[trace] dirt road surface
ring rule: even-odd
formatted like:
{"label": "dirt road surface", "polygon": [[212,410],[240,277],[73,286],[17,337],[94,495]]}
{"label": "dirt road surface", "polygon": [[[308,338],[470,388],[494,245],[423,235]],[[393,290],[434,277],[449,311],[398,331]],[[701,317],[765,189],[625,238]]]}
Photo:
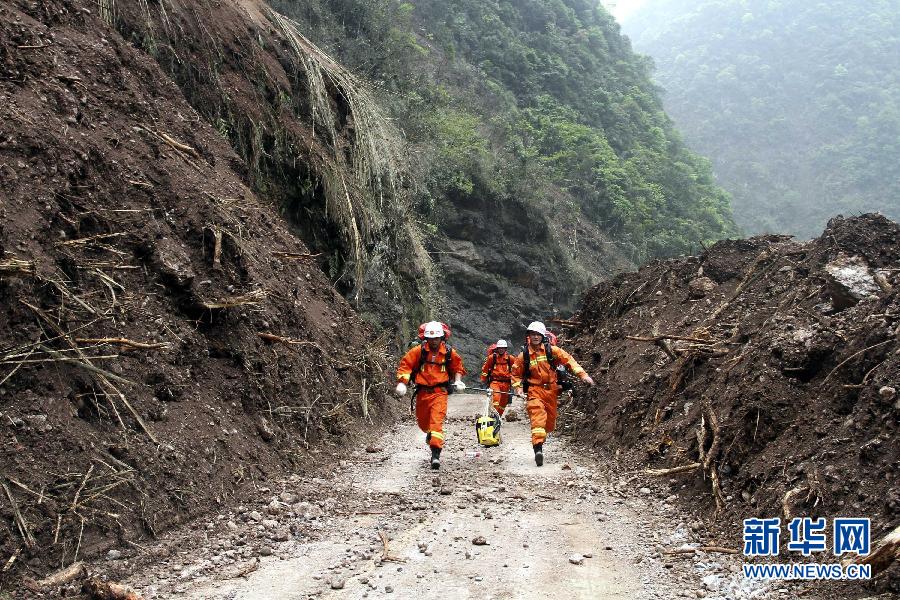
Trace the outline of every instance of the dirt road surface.
{"label": "dirt road surface", "polygon": [[661,497],[670,490],[635,489],[634,475],[620,473],[553,437],[545,446],[546,462],[540,469],[534,465],[528,421],[504,422],[502,445],[483,449],[476,442],[473,421],[484,403],[481,395],[451,395],[441,471],[429,471],[424,436],[410,418],[382,437],[379,443],[336,465],[331,477],[306,480],[295,477],[279,483],[283,491],[261,487],[260,509],[247,506],[223,514],[196,530],[173,534],[158,551],[158,559],[127,582],[148,597],[235,600],[392,597],[399,598],[598,598],[761,597],[765,590],[745,587],[734,567],[718,556],[672,557],[663,551],[691,541],[693,533],[671,504]]}

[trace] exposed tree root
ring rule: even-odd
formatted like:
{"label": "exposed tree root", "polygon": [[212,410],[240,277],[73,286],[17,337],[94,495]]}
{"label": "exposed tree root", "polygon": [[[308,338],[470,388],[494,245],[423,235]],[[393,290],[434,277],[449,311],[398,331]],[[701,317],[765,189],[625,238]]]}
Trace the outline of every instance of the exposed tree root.
{"label": "exposed tree root", "polygon": [[[724,493],[722,493],[717,464],[715,460],[718,454],[720,445],[720,430],[717,417],[712,409],[708,399],[702,398],[702,410],[700,426],[697,432],[698,449],[704,476],[710,479],[713,496],[716,504],[716,514],[720,514],[725,507]],[[712,436],[712,440],[709,450],[706,450],[707,428],[707,423]]]}

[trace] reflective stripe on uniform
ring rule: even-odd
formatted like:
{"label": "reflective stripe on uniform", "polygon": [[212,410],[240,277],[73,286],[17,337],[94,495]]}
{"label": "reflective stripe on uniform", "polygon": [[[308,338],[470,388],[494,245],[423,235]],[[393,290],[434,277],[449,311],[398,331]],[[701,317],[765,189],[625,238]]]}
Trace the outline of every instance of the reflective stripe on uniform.
{"label": "reflective stripe on uniform", "polygon": [[535,367],[540,362],[547,362],[548,359],[547,359],[546,355],[540,355],[535,358],[530,360],[529,363],[531,367]]}
{"label": "reflective stripe on uniform", "polygon": [[533,435],[537,434],[542,435],[546,435],[546,430],[543,428],[533,428],[532,427],[531,432]]}
{"label": "reflective stripe on uniform", "polygon": [[435,438],[440,440],[444,440],[444,436],[441,432],[433,431],[429,433],[432,435],[431,436]]}

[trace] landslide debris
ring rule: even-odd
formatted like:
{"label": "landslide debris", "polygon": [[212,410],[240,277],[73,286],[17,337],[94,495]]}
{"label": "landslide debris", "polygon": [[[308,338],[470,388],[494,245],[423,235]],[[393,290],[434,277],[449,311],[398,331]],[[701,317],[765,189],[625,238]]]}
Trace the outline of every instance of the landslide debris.
{"label": "landslide debris", "polygon": [[576,398],[570,406],[576,438],[612,450],[633,466],[683,470],[665,473],[682,499],[704,508],[719,509],[731,535],[739,535],[741,519],[753,516],[860,516],[872,518],[873,540],[894,529],[900,518],[900,395],[900,226],[879,215],[833,219],[818,239],[802,243],[780,235],[719,242],[699,256],[657,261],[598,285],[587,294],[568,337],[576,356],[583,357],[599,386]]}
{"label": "landslide debris", "polygon": [[322,451],[349,438],[361,413],[378,422],[391,416],[380,390],[371,385],[385,370],[384,351],[291,232],[275,206],[254,194],[243,181],[244,165],[221,135],[195,112],[153,59],[123,40],[102,18],[94,3],[52,0],[43,3],[11,2],[0,5],[0,259],[0,560],[0,585],[42,575],[123,541],[135,543],[238,497],[259,478],[302,467],[305,447]]}

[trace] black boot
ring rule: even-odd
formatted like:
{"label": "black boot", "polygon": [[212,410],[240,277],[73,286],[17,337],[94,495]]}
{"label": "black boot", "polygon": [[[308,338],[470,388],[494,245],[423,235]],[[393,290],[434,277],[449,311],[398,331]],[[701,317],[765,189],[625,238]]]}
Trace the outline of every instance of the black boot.
{"label": "black boot", "polygon": [[543,465],[543,460],[542,443],[533,445],[535,461],[536,465],[539,467]]}
{"label": "black boot", "polygon": [[430,462],[432,470],[438,470],[440,467],[440,460],[441,448],[433,447],[431,449],[431,460]]}

